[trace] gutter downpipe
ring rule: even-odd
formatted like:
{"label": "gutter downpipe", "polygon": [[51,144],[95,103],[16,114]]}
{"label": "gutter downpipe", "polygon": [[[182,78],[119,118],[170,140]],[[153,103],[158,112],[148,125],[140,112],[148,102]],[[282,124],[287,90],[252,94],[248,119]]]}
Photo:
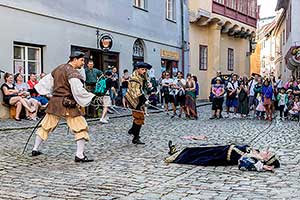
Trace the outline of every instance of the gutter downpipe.
{"label": "gutter downpipe", "polygon": [[185,34],[184,36],[184,0],[181,0],[181,44],[182,42],[181,47],[181,52],[182,56],[181,54],[182,60],[182,72],[184,76],[185,57],[185,46],[184,42],[185,44],[184,38]]}

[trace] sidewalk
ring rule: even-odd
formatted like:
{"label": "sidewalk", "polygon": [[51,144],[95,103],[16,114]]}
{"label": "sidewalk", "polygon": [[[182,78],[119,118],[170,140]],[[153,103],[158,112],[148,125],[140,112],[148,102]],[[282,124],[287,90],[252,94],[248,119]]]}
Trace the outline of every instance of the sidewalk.
{"label": "sidewalk", "polygon": [[[27,120],[17,121],[10,119],[0,119],[0,132],[5,131],[15,130],[30,129],[34,128],[38,122],[39,121],[31,121]],[[109,114],[108,116],[112,119],[115,118],[119,118],[131,116],[131,112],[128,110],[124,110],[118,109],[116,110],[120,113]],[[211,103],[206,101],[200,100],[198,100],[197,103],[197,107],[206,106],[206,105],[210,105]],[[151,113],[158,113],[163,112],[163,109],[160,110],[148,109],[148,112]],[[88,117],[87,122],[99,121],[99,118],[89,118]],[[64,120],[60,120],[62,121],[58,124],[61,125],[66,125],[66,123]]]}

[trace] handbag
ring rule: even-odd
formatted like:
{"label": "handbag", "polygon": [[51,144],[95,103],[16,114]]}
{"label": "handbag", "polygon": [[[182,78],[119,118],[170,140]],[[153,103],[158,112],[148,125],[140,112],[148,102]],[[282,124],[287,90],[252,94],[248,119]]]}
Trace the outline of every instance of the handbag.
{"label": "handbag", "polygon": [[69,96],[65,97],[64,97],[62,102],[63,106],[65,106],[67,108],[75,108],[77,103],[76,102],[72,97],[67,97]]}

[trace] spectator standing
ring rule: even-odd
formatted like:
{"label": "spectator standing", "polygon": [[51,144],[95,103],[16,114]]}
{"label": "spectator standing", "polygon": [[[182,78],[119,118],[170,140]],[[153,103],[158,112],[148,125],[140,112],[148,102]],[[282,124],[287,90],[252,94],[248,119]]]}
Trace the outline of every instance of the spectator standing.
{"label": "spectator standing", "polygon": [[237,90],[239,86],[238,80],[237,82],[238,77],[235,73],[232,77],[232,80],[228,82],[227,89],[227,96],[226,100],[227,114],[229,117],[230,108],[234,107],[234,114],[238,113],[237,112],[238,106],[238,97]]}
{"label": "spectator standing", "polygon": [[257,84],[258,76],[258,74],[252,73],[252,75],[251,79],[248,84],[248,88],[249,88],[248,92],[249,96],[249,111],[253,109],[254,111],[254,115],[255,113],[255,93],[254,89],[256,84]]}
{"label": "spectator standing", "polygon": [[164,99],[164,89],[162,85],[162,80],[166,78],[166,71],[163,71],[160,78],[159,77],[158,83],[160,87],[160,102],[163,109],[164,107],[164,102],[165,104]]}
{"label": "spectator standing", "polygon": [[182,72],[178,71],[180,72],[177,72],[177,80],[175,82],[175,87],[177,90],[176,100],[179,105],[180,105],[180,109],[178,117],[181,118],[183,112],[185,113],[186,108],[185,103],[185,92],[186,80],[182,77],[184,77]]}
{"label": "spectator standing", "polygon": [[297,78],[297,87],[296,85],[293,89],[293,92],[294,96],[300,96],[300,78]]}
{"label": "spectator standing", "polygon": [[122,96],[122,99],[123,107],[127,108],[125,107],[127,107],[126,103],[125,94],[127,93],[130,76],[129,73],[127,69],[126,68],[123,72],[123,75],[121,79]]}
{"label": "spectator standing", "polygon": [[297,86],[297,82],[296,81],[295,76],[292,75],[292,77],[291,75],[289,81],[286,82],[284,86],[284,87],[286,90],[291,89],[292,89]]}
{"label": "spectator standing", "polygon": [[117,96],[116,90],[113,86],[112,76],[112,72],[111,71],[106,71],[105,74],[106,81],[105,79],[106,85],[106,92],[104,96],[102,98],[103,109],[102,114],[100,121],[102,123],[107,124],[109,118],[107,117],[108,107],[112,105],[111,96],[110,98],[110,93],[114,93],[115,96]]}
{"label": "spectator standing", "polygon": [[175,99],[173,94],[170,94],[170,92],[174,83],[173,79],[170,78],[170,73],[168,72],[166,72],[165,77],[162,81],[162,88],[164,97],[165,105],[165,109],[167,113],[169,110],[168,104],[171,103],[171,105],[173,109],[174,115],[176,114]]}
{"label": "spectator standing", "polygon": [[266,120],[272,121],[272,109],[271,111],[272,102],[273,90],[272,86],[269,81],[268,79],[265,79],[262,88],[262,98],[264,105],[264,106],[266,110]]}
{"label": "spectator standing", "polygon": [[294,98],[294,102],[291,110],[289,110],[289,112],[294,119],[296,117],[299,118],[300,107],[299,96],[297,96]]}
{"label": "spectator standing", "polygon": [[224,96],[225,90],[223,82],[222,84],[222,79],[219,77],[216,78],[216,83],[212,85],[213,102],[212,103],[212,117],[209,119],[221,118],[221,113],[224,100]]}
{"label": "spectator standing", "polygon": [[198,81],[196,76],[192,76],[192,78],[196,85],[195,89],[195,93],[196,97],[196,99],[199,94],[199,90],[200,90]]}
{"label": "spectator standing", "polygon": [[283,80],[281,79],[282,75],[279,75],[277,81],[276,80],[277,90],[278,88],[280,92],[281,87],[282,89],[284,85],[283,84]]}
{"label": "spectator standing", "polygon": [[241,81],[240,86],[239,86],[237,91],[238,95],[238,103],[239,111],[241,115],[242,118],[246,117],[248,113],[248,83],[246,79],[243,79],[243,81]]}
{"label": "spectator standing", "polygon": [[117,95],[116,95],[119,89],[119,76],[117,72],[117,67],[113,67],[112,70],[112,76],[111,78],[112,82],[112,86],[115,90],[117,92],[111,92],[110,94],[112,102],[112,105],[115,105]]}
{"label": "spectator standing", "polygon": [[[102,75],[103,74],[101,70],[94,68],[94,64],[93,60],[88,60],[88,63],[86,68],[85,69],[85,77],[86,75],[85,85],[88,92],[94,93],[95,88],[98,78],[100,78]],[[97,117],[97,114],[96,109],[94,106],[90,105],[86,108],[86,113],[88,117]]]}
{"label": "spectator standing", "polygon": [[195,95],[196,84],[194,80],[193,81],[192,76],[189,72],[187,75],[186,88],[185,86],[186,96],[186,110],[187,118],[191,118],[198,119],[196,108],[196,93]]}
{"label": "spectator standing", "polygon": [[285,88],[280,88],[280,92],[277,96],[278,103],[278,107],[280,112],[280,118],[281,120],[285,118],[282,117],[286,117],[286,113],[285,115],[284,111],[287,110],[288,100],[288,96],[285,92]]}

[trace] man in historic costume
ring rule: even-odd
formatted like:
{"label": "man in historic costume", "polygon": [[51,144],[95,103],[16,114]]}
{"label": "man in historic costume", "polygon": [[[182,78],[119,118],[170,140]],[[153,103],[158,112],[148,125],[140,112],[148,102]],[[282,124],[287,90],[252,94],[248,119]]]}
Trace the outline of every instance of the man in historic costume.
{"label": "man in historic costume", "polygon": [[[165,159],[165,162],[169,163],[186,164],[206,166],[217,166],[238,165],[239,169],[248,170],[252,170],[256,169],[256,171],[271,170],[280,166],[279,161],[276,156],[267,151],[260,152],[257,150],[253,149],[247,145],[235,145],[213,146],[206,146],[186,148],[181,151],[177,151],[175,145],[172,145],[172,141],[169,141],[169,154],[172,155]],[[257,168],[253,167],[257,165]]]}
{"label": "man in historic costume", "polygon": [[135,64],[135,69],[130,80],[129,81],[128,90],[125,96],[125,100],[126,99],[129,106],[132,110],[133,122],[131,129],[127,132],[133,136],[132,144],[145,144],[140,139],[140,132],[141,128],[144,123],[144,114],[143,107],[147,100],[144,93],[144,84],[146,77],[147,70],[149,70],[153,67],[147,63],[142,62]]}
{"label": "man in historic costume", "polygon": [[48,138],[48,134],[54,130],[61,118],[66,118],[67,124],[74,134],[77,145],[77,150],[75,158],[75,162],[89,162],[93,161],[84,154],[84,150],[85,142],[89,140],[88,129],[87,123],[80,110],[80,106],[84,107],[89,105],[95,95],[86,91],[83,86],[83,78],[77,69],[80,69],[84,64],[84,53],[75,50],[70,56],[69,63],[60,65],[55,69],[35,86],[36,90],[41,94],[53,92],[46,111],[46,115],[42,121],[41,126],[37,131],[35,142],[32,152],[32,156],[37,156],[42,153],[38,150],[40,144]]}

